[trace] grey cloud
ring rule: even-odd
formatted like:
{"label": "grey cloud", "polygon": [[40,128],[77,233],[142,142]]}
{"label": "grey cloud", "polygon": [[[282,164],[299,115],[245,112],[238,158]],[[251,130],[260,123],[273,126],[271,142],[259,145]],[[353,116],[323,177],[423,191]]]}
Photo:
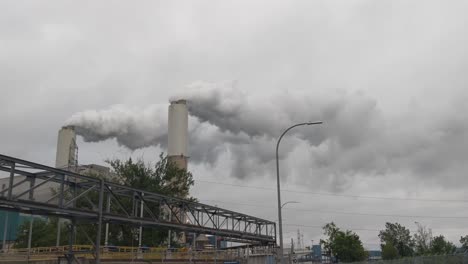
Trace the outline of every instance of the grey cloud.
{"label": "grey cloud", "polygon": [[[125,121],[119,122],[98,118],[91,112],[73,117],[73,123],[80,123],[79,117],[89,116],[93,121],[79,129],[88,142],[114,136],[119,143],[133,149],[145,146],[166,144],[165,106],[146,117],[139,116],[148,107],[140,107],[136,110],[130,106],[160,104],[186,83],[198,79],[216,80],[226,78],[239,79],[241,84],[196,82],[190,86],[193,103],[191,114],[196,117],[191,134],[191,157],[194,162],[215,164],[221,155],[232,155],[234,168],[246,168],[231,174],[270,172],[275,142],[281,131],[293,123],[321,119],[327,122],[321,127],[295,129],[282,144],[281,158],[286,161],[299,145],[307,144],[309,161],[301,169],[311,168],[330,178],[358,174],[379,175],[394,171],[408,171],[428,179],[439,179],[438,175],[450,175],[446,183],[455,183],[465,166],[460,157],[465,156],[466,120],[462,104],[452,109],[443,107],[432,126],[421,121],[434,118],[422,109],[407,110],[400,107],[411,97],[416,97],[431,109],[437,108],[442,100],[462,94],[465,82],[466,41],[462,29],[466,27],[465,3],[442,5],[436,1],[377,3],[370,1],[344,3],[337,1],[301,3],[300,7],[279,2],[268,2],[270,8],[264,9],[265,3],[208,3],[200,5],[169,3],[147,3],[146,7],[115,4],[111,10],[106,2],[91,11],[84,4],[25,5],[2,2],[0,30],[0,81],[3,89],[0,99],[9,119],[26,120],[23,131],[43,124],[42,117],[48,115],[56,120],[40,133],[51,133],[46,144],[54,147],[57,121],[79,109],[98,109],[117,103],[125,104],[130,115],[117,114]],[[45,104],[52,105],[46,114],[36,117]],[[20,104],[26,95],[32,98],[27,104]],[[243,17],[239,20],[239,13],[230,10],[244,10]],[[335,91],[336,86],[348,92]],[[363,90],[363,94],[348,91]],[[396,118],[392,112],[401,112]],[[410,111],[420,113],[414,117]]]}
{"label": "grey cloud", "polygon": [[[153,1],[134,3],[112,1],[89,2],[25,1],[0,1],[0,152],[52,166],[54,162],[57,131],[67,118],[86,109],[109,110],[110,105],[121,104],[130,112],[126,122],[106,132],[98,123],[90,123],[97,132],[84,137],[95,142],[107,133],[118,139],[119,144],[136,148],[148,144],[161,146],[132,151],[117,147],[113,140],[97,144],[80,144],[80,160],[94,164],[111,157],[144,156],[152,162],[167,142],[166,125],[167,97],[187,91],[185,85],[195,80],[211,80],[215,83],[197,82],[191,85],[196,97],[208,107],[194,109],[190,122],[190,168],[194,173],[200,191],[196,196],[250,203],[256,199],[264,201],[265,208],[250,208],[253,215],[275,219],[275,211],[266,214],[276,192],[221,187],[211,188],[197,179],[238,183],[247,178],[255,185],[275,187],[271,175],[275,175],[274,150],[277,136],[292,123],[320,119],[326,122],[323,126],[296,128],[283,140],[281,147],[281,175],[290,189],[344,192],[364,195],[453,199],[466,199],[467,113],[466,103],[468,27],[467,1],[400,0],[382,1],[229,1]],[[284,199],[302,201],[297,207],[376,212],[428,214],[463,215],[460,205],[383,202],[372,203],[362,199],[349,201],[331,197],[310,197],[286,192]],[[312,211],[307,219],[302,212],[290,213],[291,221],[303,225],[319,225],[332,220],[347,226],[376,228],[384,219],[331,216],[319,217]],[[148,128],[128,124],[141,123],[141,113],[157,104],[161,113],[148,118]],[[445,220],[433,225],[460,228],[452,232],[452,242],[467,232],[461,220],[457,225]],[[204,87],[213,88],[219,95],[195,92]],[[235,90],[230,82],[218,82],[227,79],[240,80]],[[401,222],[411,227],[415,219],[396,219]],[[378,244],[376,233],[368,234]],[[239,205],[239,211],[250,209]],[[229,173],[238,178],[227,178]]]}

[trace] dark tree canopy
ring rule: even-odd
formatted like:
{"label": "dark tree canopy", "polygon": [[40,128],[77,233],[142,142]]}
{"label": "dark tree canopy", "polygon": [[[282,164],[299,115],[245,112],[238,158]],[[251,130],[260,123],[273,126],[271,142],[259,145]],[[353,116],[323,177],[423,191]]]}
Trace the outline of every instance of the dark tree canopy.
{"label": "dark tree canopy", "polygon": [[468,235],[465,236],[460,238],[460,243],[462,244],[462,248],[466,251],[468,250]]}
{"label": "dark tree canopy", "polygon": [[145,190],[150,192],[154,192],[170,196],[187,198],[190,188],[194,183],[193,178],[191,173],[179,168],[166,157],[161,154],[159,160],[154,167],[150,167],[141,160],[133,161],[131,158],[125,161],[117,160],[113,160],[107,161],[110,165],[115,175],[114,181],[124,185]]}
{"label": "dark tree canopy", "polygon": [[452,254],[456,252],[456,246],[452,243],[450,241],[446,241],[444,235],[440,235],[433,238],[430,244],[430,248],[429,250],[431,255],[441,255]]}
{"label": "dark tree canopy", "polygon": [[405,257],[412,256],[413,254],[414,241],[411,236],[410,231],[406,228],[398,223],[392,223],[386,222],[386,229],[380,231],[379,236],[381,243],[382,252],[387,244],[392,245],[387,250],[393,246],[397,251],[398,257]]}
{"label": "dark tree canopy", "polygon": [[[31,242],[31,247],[39,247],[56,245],[56,240],[57,218],[48,218],[35,217],[33,221],[33,230]],[[18,228],[17,235],[17,239],[15,245],[16,248],[27,248],[28,244],[29,232],[30,224],[30,220],[23,222]],[[61,245],[67,243],[67,236],[61,236]],[[61,230],[62,234],[66,234],[67,230],[65,226],[62,226]]]}
{"label": "dark tree canopy", "polygon": [[325,240],[321,240],[321,242],[324,246],[325,250],[329,252],[334,256],[341,262],[346,262],[361,261],[367,259],[367,254],[358,235],[353,232],[349,230],[344,231],[340,230],[333,222],[328,224],[323,227],[324,233],[329,238]]}
{"label": "dark tree canopy", "polygon": [[396,259],[400,257],[398,251],[394,245],[389,242],[382,245],[382,258],[385,260],[389,260]]}
{"label": "dark tree canopy", "polygon": [[[160,159],[154,167],[146,165],[142,160],[134,161],[131,159],[124,161],[116,160],[108,161],[115,174],[115,179],[118,183],[136,188],[169,196],[195,200],[188,197],[190,188],[194,183],[193,178],[191,173],[177,167],[165,157],[161,153]],[[124,226],[111,226],[111,230],[109,236],[110,243],[117,245],[130,245],[129,241],[136,245],[138,236],[134,229]],[[168,236],[168,228],[143,228],[142,244],[148,246],[157,246],[165,244]],[[170,245],[176,245],[178,240],[174,236]],[[165,213],[160,212],[161,208],[152,208],[153,212]]]}

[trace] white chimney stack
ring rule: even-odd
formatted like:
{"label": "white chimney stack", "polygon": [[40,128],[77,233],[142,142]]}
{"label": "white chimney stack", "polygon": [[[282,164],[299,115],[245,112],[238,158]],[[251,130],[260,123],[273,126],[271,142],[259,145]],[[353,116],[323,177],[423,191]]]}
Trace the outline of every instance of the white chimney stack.
{"label": "white chimney stack", "polygon": [[182,100],[171,101],[169,108],[168,115],[168,156],[169,160],[173,162],[180,168],[186,170],[187,168],[188,146],[188,111],[187,104],[186,100],[180,99]]}
{"label": "white chimney stack", "polygon": [[56,168],[67,169],[71,169],[77,166],[77,153],[76,134],[73,126],[65,126],[60,129],[58,135],[57,147],[56,158]]}

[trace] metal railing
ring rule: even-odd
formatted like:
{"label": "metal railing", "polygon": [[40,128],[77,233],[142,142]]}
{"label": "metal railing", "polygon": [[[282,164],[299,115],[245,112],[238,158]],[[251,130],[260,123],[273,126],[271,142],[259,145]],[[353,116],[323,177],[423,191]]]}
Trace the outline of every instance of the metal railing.
{"label": "metal railing", "polygon": [[[153,248],[123,247],[112,248],[113,251],[101,246],[100,251],[101,260],[151,260],[164,262],[169,260],[196,261],[208,262],[217,261],[235,261],[249,255],[244,249],[207,250],[200,251],[183,248],[179,249]],[[25,248],[19,249],[13,249],[6,253],[0,253],[0,263],[9,261],[28,260],[56,260],[68,252],[69,248],[66,246],[58,247],[37,247],[30,250]],[[89,245],[74,245],[75,257],[80,258],[93,259],[93,246]]]}
{"label": "metal railing", "polygon": [[390,260],[364,261],[362,262],[351,262],[354,264],[370,264],[368,263],[375,264],[468,264],[468,254],[464,254],[442,255],[427,256],[423,256],[406,258]]}

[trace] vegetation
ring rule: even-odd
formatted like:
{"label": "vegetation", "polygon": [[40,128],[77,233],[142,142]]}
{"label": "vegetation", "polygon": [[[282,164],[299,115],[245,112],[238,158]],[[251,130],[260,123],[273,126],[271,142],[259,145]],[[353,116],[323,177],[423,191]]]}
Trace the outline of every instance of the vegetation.
{"label": "vegetation", "polygon": [[114,160],[108,161],[116,176],[113,180],[123,185],[143,189],[147,191],[175,197],[182,197],[187,198],[190,188],[194,183],[193,178],[191,173],[177,167],[161,154],[160,159],[153,168],[147,165],[141,160],[134,162],[131,158],[126,161]]}
{"label": "vegetation", "polygon": [[391,242],[384,243],[386,244],[381,245],[382,249],[382,259],[387,260],[397,259],[400,257],[399,253],[397,249]]}
{"label": "vegetation", "polygon": [[462,248],[466,251],[468,250],[468,235],[465,236],[460,238],[460,243],[462,244]]}
{"label": "vegetation", "polygon": [[[111,167],[115,176],[110,180],[123,185],[130,186],[135,188],[170,196],[187,198],[195,200],[188,197],[190,187],[194,184],[192,174],[178,168],[165,157],[161,154],[160,159],[154,167],[146,164],[141,160],[134,161],[131,158],[125,161],[117,160],[106,161]],[[56,218],[51,217],[47,219],[43,219],[35,218],[33,225],[32,247],[48,246],[52,246],[56,244],[57,222]],[[119,246],[134,246],[138,245],[138,228],[123,225],[109,224],[109,244]],[[146,246],[158,246],[166,244],[169,231],[167,228],[144,228],[142,240],[142,244]],[[75,239],[75,244],[92,244],[95,240],[97,224],[77,223],[77,227]],[[27,246],[29,226],[29,222],[25,222],[18,229],[18,238],[16,242],[15,247],[19,248]],[[62,234],[60,244],[63,245],[68,243],[68,226],[69,222],[62,224],[61,232]],[[86,199],[79,199],[76,206],[92,208]],[[99,199],[97,192],[89,192],[89,199],[95,202]],[[151,209],[159,215],[164,214],[159,206],[154,205]],[[177,234],[171,237],[171,245],[177,245]],[[121,203],[125,205],[131,205],[131,200],[122,199]],[[102,232],[101,241],[104,241],[104,232]],[[103,177],[100,175],[93,175],[96,177]]]}
{"label": "vegetation", "polygon": [[452,254],[456,252],[456,246],[452,243],[448,241],[446,241],[443,235],[440,235],[433,238],[430,244],[430,255],[443,255]]}
{"label": "vegetation", "polygon": [[[384,230],[379,231],[379,237],[381,241],[382,258],[385,260],[390,260],[414,256],[424,256],[447,255],[454,254],[457,250],[456,246],[451,242],[446,240],[443,235],[432,237],[432,230],[418,224],[418,228],[414,236],[411,235],[410,230],[398,223],[391,223],[387,222]],[[324,234],[329,238],[320,241],[326,251],[342,262],[347,262],[364,260],[367,255],[358,236],[354,233],[348,230],[342,231],[333,222],[323,226]],[[468,236],[461,237],[460,241],[463,249],[468,250]]]}
{"label": "vegetation", "polygon": [[[451,242],[446,240],[444,236],[440,235],[435,237],[432,236],[432,230],[423,226],[418,223],[418,229],[412,238],[409,230],[397,223],[386,223],[386,229],[381,231],[380,232],[379,236],[381,240],[382,256],[383,259],[392,259],[413,256],[411,255],[421,256],[446,255],[455,253],[457,249],[455,245]],[[462,243],[462,247],[466,247],[468,242],[468,236],[461,237],[460,243]]]}
{"label": "vegetation", "polygon": [[417,231],[414,235],[415,245],[415,251],[416,255],[420,256],[423,255],[430,255],[430,248],[432,237],[432,230],[425,227],[417,223],[418,227]]}
{"label": "vegetation", "polygon": [[[48,218],[50,219],[36,217],[33,221],[33,230],[31,242],[31,247],[51,246],[56,244],[56,236],[57,222],[57,218]],[[15,245],[16,248],[27,248],[28,244],[30,221],[26,221],[18,227],[17,239]],[[67,243],[67,239],[65,236],[61,236],[61,244]],[[61,232],[65,235],[67,231],[65,226],[62,226]]]}
{"label": "vegetation", "polygon": [[[120,184],[146,190],[147,191],[174,197],[181,197],[188,198],[190,188],[194,183],[193,178],[191,173],[178,168],[165,157],[161,155],[160,160],[154,168],[145,165],[141,160],[134,162],[130,159],[124,162],[118,160],[108,161],[116,175],[116,179]],[[138,238],[138,234],[135,229],[130,228],[126,226],[114,226],[111,226],[109,234],[109,241],[115,245],[128,245],[131,240],[136,245]],[[142,240],[142,244],[148,246],[158,246],[166,243],[168,236],[168,229],[164,228],[144,228]],[[152,211],[163,215],[159,206],[153,206]],[[171,245],[176,245],[178,240],[176,235],[171,238]]]}
{"label": "vegetation", "polygon": [[349,230],[343,231],[338,228],[333,222],[332,222],[323,226],[324,233],[329,239],[319,241],[324,245],[325,250],[329,252],[334,256],[341,262],[346,262],[361,261],[367,259],[367,254],[358,235],[353,232]]}
{"label": "vegetation", "polygon": [[[413,249],[414,245],[414,241],[412,238],[408,229],[398,223],[391,223],[387,222],[385,230],[380,231],[379,236],[381,243],[382,253],[384,253],[384,249],[386,249],[386,253],[388,253],[388,257],[383,255],[383,259],[393,259],[395,258],[412,256],[414,252]],[[394,256],[393,247],[396,251],[396,257]]]}

